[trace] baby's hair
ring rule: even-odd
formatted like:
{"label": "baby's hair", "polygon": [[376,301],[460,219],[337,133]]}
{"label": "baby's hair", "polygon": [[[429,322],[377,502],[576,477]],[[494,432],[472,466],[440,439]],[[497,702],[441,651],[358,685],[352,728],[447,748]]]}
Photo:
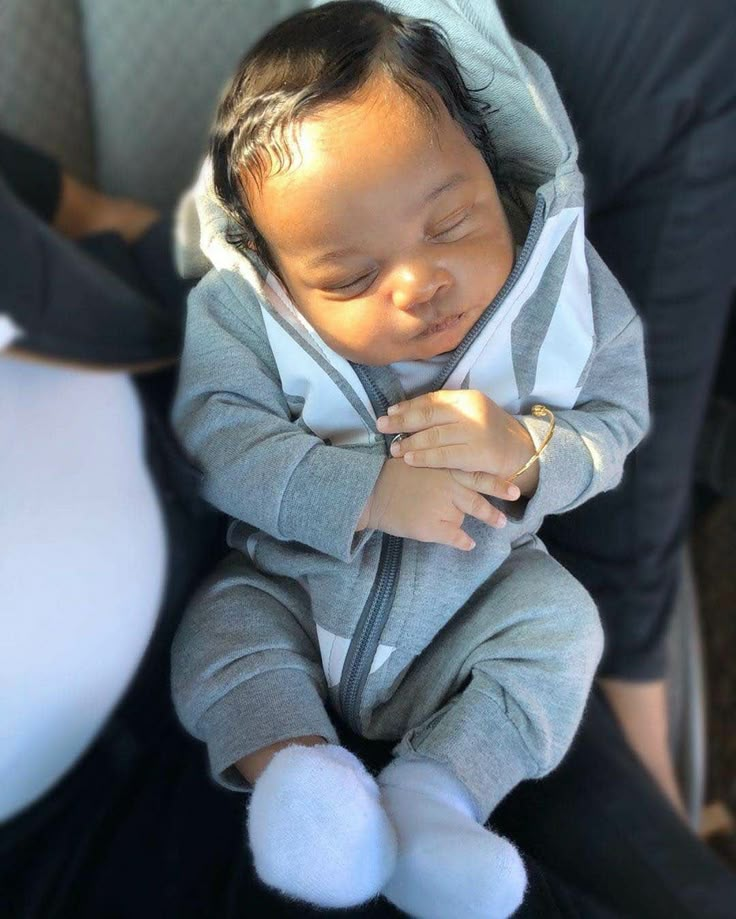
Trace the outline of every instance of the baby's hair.
{"label": "baby's hair", "polygon": [[475,97],[464,81],[443,33],[435,23],[394,14],[374,0],[337,1],[293,15],[270,30],[244,57],[219,106],[210,142],[215,192],[237,227],[228,240],[242,252],[252,248],[271,270],[276,270],[268,245],[252,219],[241,175],[243,169],[257,185],[266,176],[287,168],[294,158],[288,137],[299,121],[326,105],[349,99],[375,74],[384,73],[435,119],[438,114],[433,90],[482,156],[493,175],[496,171],[495,153],[485,120],[491,112],[489,106]]}

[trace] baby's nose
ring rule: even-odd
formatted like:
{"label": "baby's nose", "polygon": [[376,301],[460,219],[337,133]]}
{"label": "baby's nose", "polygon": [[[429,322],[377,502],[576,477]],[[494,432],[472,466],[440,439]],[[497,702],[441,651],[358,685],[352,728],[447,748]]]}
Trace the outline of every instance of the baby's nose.
{"label": "baby's nose", "polygon": [[440,291],[449,286],[451,282],[451,278],[448,272],[439,266],[423,263],[402,266],[395,272],[393,280],[393,301],[396,307],[403,310],[413,310],[432,301]]}

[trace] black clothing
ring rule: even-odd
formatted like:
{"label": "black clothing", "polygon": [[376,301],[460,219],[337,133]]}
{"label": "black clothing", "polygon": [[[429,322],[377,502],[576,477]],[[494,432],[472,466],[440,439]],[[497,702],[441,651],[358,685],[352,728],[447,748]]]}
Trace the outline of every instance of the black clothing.
{"label": "black clothing", "polygon": [[[168,222],[156,225],[129,252],[116,233],[102,233],[86,238],[80,246],[58,235],[41,219],[29,219],[29,207],[36,217],[44,218],[55,214],[61,190],[60,170],[52,160],[0,133],[0,249],[3,255],[0,277],[0,307],[24,333],[12,345],[34,356],[113,368],[175,359],[180,352],[184,301],[188,286],[177,277],[170,262],[152,272],[146,252],[162,253]],[[149,234],[160,238],[157,242],[148,239]]]}
{"label": "black clothing", "polygon": [[499,6],[513,35],[539,53],[550,67],[580,143],[580,165],[586,179],[587,236],[632,299],[644,322],[652,414],[651,432],[628,459],[620,486],[561,516],[546,519],[540,534],[551,553],[587,587],[598,604],[607,638],[600,674],[643,681],[665,675],[667,626],[680,571],[680,549],[687,536],[696,449],[736,284],[736,9],[730,0],[650,0],[554,0],[500,0]]}

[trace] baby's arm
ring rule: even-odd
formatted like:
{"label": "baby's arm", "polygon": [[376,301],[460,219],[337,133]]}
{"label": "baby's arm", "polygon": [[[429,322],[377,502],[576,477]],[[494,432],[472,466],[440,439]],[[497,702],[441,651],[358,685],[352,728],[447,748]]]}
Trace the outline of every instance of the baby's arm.
{"label": "baby's arm", "polygon": [[499,525],[503,516],[478,494],[497,494],[495,480],[478,480],[440,470],[415,470],[387,459],[379,443],[375,450],[330,446],[292,422],[257,304],[243,302],[246,291],[234,295],[221,273],[212,273],[190,295],[186,338],[172,420],[186,449],[203,474],[203,497],[228,515],[244,521],[277,538],[299,542],[348,562],[368,536],[355,533],[377,529],[400,536],[470,549],[474,543],[461,529],[464,515],[471,515],[490,525]]}
{"label": "baby's arm", "polygon": [[210,272],[190,294],[185,341],[172,419],[176,430],[189,456],[202,472],[203,497],[220,510],[279,539],[298,541],[347,562],[366,537],[355,538],[356,526],[386,459],[382,451],[332,447],[292,422],[257,303],[243,303],[245,287],[239,286],[236,296],[224,272]]}

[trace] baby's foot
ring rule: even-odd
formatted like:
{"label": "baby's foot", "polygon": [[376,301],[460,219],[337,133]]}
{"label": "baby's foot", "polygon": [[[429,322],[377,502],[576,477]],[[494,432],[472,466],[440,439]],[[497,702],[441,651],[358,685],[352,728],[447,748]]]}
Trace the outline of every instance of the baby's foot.
{"label": "baby's foot", "polygon": [[352,907],[378,895],[394,869],[396,856],[396,835],[381,805],[378,786],[361,762],[346,749],[335,745],[322,744],[313,746],[290,745],[277,752],[255,783],[248,812],[248,834],[257,874],[267,884],[288,895],[322,907]]}
{"label": "baby's foot", "polygon": [[472,799],[464,785],[445,767],[430,760],[416,761],[395,760],[377,777],[385,810],[393,822],[398,838],[398,854],[395,872],[381,892],[394,904],[417,919],[446,919],[452,915],[466,919],[502,919],[511,915],[521,904],[526,884],[525,870],[519,854],[512,844],[486,829],[478,822]]}

